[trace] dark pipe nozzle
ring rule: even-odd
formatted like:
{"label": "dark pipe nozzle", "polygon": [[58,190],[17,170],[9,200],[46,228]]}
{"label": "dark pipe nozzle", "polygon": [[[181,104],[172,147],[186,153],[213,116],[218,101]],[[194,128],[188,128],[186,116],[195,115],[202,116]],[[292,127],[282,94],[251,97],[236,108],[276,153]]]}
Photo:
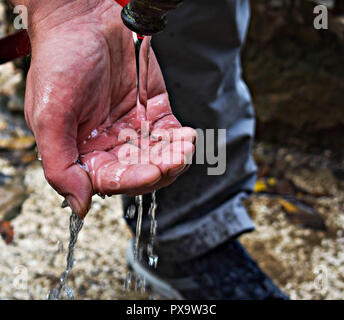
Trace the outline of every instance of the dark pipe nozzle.
{"label": "dark pipe nozzle", "polygon": [[167,20],[166,16],[169,11],[176,8],[184,0],[132,0],[122,9],[122,19],[125,25],[131,30],[141,35],[152,35],[157,33],[163,30],[167,24]]}

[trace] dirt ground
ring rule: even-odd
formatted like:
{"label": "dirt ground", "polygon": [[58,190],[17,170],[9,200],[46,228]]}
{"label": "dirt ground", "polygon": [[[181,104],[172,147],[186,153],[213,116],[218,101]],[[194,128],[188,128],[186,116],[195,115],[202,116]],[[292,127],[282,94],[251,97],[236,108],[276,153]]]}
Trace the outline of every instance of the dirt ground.
{"label": "dirt ground", "polygon": [[[275,149],[259,143],[255,149],[256,158],[260,166],[260,179],[256,186],[257,192],[246,204],[257,226],[257,231],[240,237],[242,242],[263,268],[293,299],[342,299],[344,290],[344,217],[343,213],[344,195],[343,181],[335,177],[331,169],[331,165],[326,154],[318,156],[293,153],[284,148]],[[45,299],[50,288],[56,287],[60,275],[64,269],[69,234],[68,230],[69,208],[60,208],[63,199],[53,191],[44,178],[40,162],[34,161],[28,165],[27,169],[20,171],[2,158],[0,164],[0,173],[10,178],[1,186],[1,191],[21,190],[26,193],[19,214],[10,220],[14,230],[14,241],[8,245],[0,238],[0,299]],[[123,294],[123,285],[127,272],[125,260],[125,253],[127,242],[131,235],[125,224],[119,197],[102,199],[95,195],[92,208],[81,231],[75,254],[76,263],[67,284],[75,290],[75,299],[147,299],[150,295],[132,292],[128,295]],[[313,210],[307,213],[301,205],[300,212],[283,209],[281,199],[288,190],[289,195]],[[267,190],[262,181],[270,181]],[[279,173],[279,169],[287,173],[282,177]],[[286,180],[291,184],[286,187]],[[22,179],[18,178],[22,174]]]}
{"label": "dirt ground", "polygon": [[[300,153],[283,148],[276,149],[263,147],[260,143],[255,149],[256,160],[260,165],[260,176],[269,173],[278,177],[275,188],[269,192],[256,194],[246,203],[248,209],[256,224],[256,231],[241,238],[242,242],[264,270],[289,294],[292,299],[343,299],[344,295],[344,211],[344,186],[342,172],[342,163],[330,161],[331,153],[327,151],[320,155],[309,155]],[[297,205],[297,211],[289,209],[285,202],[281,201],[282,197]]]}
{"label": "dirt ground", "polygon": [[[70,210],[60,208],[63,198],[57,195],[45,181],[40,164],[36,162],[27,169],[24,180],[25,186],[30,194],[23,204],[20,215],[12,221],[15,235],[13,244],[6,245],[4,241],[0,241],[1,262],[0,267],[0,299],[45,299],[49,289],[57,286],[59,277],[64,270],[69,238],[69,220]],[[118,197],[108,198],[104,200],[95,195],[91,211],[80,234],[75,254],[76,264],[67,284],[74,289],[76,298],[81,299],[122,299],[122,287],[126,276],[125,251],[130,234],[126,227]]]}

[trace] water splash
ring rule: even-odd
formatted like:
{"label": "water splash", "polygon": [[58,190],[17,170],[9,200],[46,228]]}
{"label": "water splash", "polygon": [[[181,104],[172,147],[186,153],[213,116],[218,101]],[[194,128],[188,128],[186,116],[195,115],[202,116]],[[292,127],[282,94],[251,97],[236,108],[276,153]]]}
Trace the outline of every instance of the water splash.
{"label": "water splash", "polygon": [[[153,268],[157,268],[158,260],[158,256],[154,252],[154,245],[157,232],[157,226],[156,213],[157,207],[156,196],[156,192],[154,191],[151,196],[152,198],[150,207],[148,213],[150,220],[150,238],[147,247],[148,265]],[[136,197],[135,198],[135,205],[133,204],[128,207],[126,215],[126,218],[134,218],[136,212],[137,210],[137,220],[136,233],[134,245],[134,259],[138,261],[142,261],[142,253],[143,249],[140,245],[140,240],[142,223],[143,209],[143,196],[141,195]],[[123,289],[124,293],[128,293],[133,285],[136,291],[141,291],[141,293],[146,293],[146,279],[140,275],[133,275],[131,271],[128,271],[126,278],[124,282]]]}
{"label": "water splash", "polygon": [[135,216],[136,210],[136,206],[132,204],[132,205],[129,206],[127,210],[125,218],[126,217],[128,219],[133,219]]}
{"label": "water splash", "polygon": [[124,284],[123,289],[124,293],[128,293],[130,290],[131,289],[132,275],[131,271],[128,271],[127,274]]}
{"label": "water splash", "polygon": [[70,218],[70,227],[69,225],[70,233],[70,239],[68,248],[68,252],[66,262],[66,268],[60,277],[59,284],[58,288],[52,289],[49,293],[47,299],[50,300],[59,300],[61,292],[64,288],[67,299],[71,299],[74,298],[74,290],[68,287],[65,287],[68,276],[73,267],[75,263],[74,255],[74,251],[75,245],[77,241],[79,233],[83,226],[84,220],[80,218],[73,212]]}

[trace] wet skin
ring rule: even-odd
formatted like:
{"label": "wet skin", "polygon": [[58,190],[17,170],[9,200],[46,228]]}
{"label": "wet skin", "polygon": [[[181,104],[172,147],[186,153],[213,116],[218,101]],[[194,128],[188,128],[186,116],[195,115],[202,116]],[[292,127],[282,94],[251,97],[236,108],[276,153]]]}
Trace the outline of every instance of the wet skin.
{"label": "wet skin", "polygon": [[[97,193],[110,195],[117,194],[139,195],[167,186],[188,168],[187,161],[192,155],[194,150],[195,131],[190,128],[182,127],[172,113],[163,78],[159,66],[152,52],[148,73],[147,107],[136,103],[136,70],[132,34],[122,23],[120,16],[121,7],[112,0],[68,1],[61,0],[52,2],[43,1],[45,7],[39,8],[37,0],[29,8],[29,34],[32,46],[32,60],[27,79],[25,106],[25,116],[28,124],[36,138],[46,178],[53,188],[66,198],[73,210],[81,217],[85,216],[90,206],[92,196]],[[120,161],[128,153],[122,152],[124,147],[132,152],[140,154],[139,163]],[[136,137],[128,141],[119,139],[118,135],[124,128],[138,133]],[[159,162],[159,157],[169,150],[173,151],[173,160]],[[162,140],[156,138],[160,129],[178,130],[170,135],[164,134]],[[141,152],[141,148],[149,150],[148,146],[156,146],[153,153],[158,158],[152,161],[152,151]],[[146,132],[141,131],[142,123],[148,128]],[[156,141],[147,141],[152,133]],[[30,17],[30,10],[35,13]]]}

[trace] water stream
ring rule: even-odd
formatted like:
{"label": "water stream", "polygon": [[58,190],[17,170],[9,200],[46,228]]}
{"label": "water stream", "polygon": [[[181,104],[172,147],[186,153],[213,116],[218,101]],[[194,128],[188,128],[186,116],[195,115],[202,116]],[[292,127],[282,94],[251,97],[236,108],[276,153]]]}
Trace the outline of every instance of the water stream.
{"label": "water stream", "polygon": [[[150,46],[151,48],[150,38],[144,42],[145,38],[133,33],[136,60],[137,82],[137,106],[143,105],[146,109],[147,105],[148,73],[150,54]],[[137,212],[136,234],[134,244],[134,259],[140,261],[142,260],[142,255],[144,248],[140,244],[140,240],[142,224],[143,210],[143,195],[135,196],[135,200],[136,208],[134,204],[128,207],[126,214],[126,217],[131,219],[134,218]],[[156,198],[156,193],[153,191],[152,196],[151,205],[148,214],[150,221],[150,236],[146,251],[148,259],[148,265],[156,269],[158,261],[158,256],[154,252],[154,245],[157,229],[156,211],[157,207]],[[135,291],[145,292],[146,288],[146,280],[142,277],[136,274],[135,279]],[[133,284],[132,280],[133,276],[131,271],[128,272],[124,285],[124,291],[128,292]],[[149,135],[149,129],[148,132],[141,132],[141,136]]]}
{"label": "water stream", "polygon": [[60,297],[61,291],[64,290],[65,294],[68,299],[74,299],[74,292],[72,288],[66,286],[67,279],[69,274],[73,267],[75,261],[74,258],[74,251],[75,245],[77,241],[78,235],[83,226],[84,220],[80,218],[73,212],[70,217],[70,227],[69,225],[70,233],[70,239],[68,248],[68,252],[66,262],[66,268],[60,277],[59,284],[58,288],[52,289],[49,293],[47,299],[50,300],[58,300]]}
{"label": "water stream", "polygon": [[151,194],[152,198],[150,208],[148,213],[150,220],[150,241],[147,245],[148,265],[151,267],[155,268],[157,267],[158,259],[158,255],[154,254],[154,246],[157,229],[156,211],[157,207],[156,197],[156,193],[155,191]]}
{"label": "water stream", "polygon": [[141,260],[142,256],[142,251],[140,247],[140,240],[142,224],[143,206],[143,196],[141,195],[135,197],[135,201],[137,208],[137,219],[136,232],[135,241],[134,254],[134,258],[137,260]]}

